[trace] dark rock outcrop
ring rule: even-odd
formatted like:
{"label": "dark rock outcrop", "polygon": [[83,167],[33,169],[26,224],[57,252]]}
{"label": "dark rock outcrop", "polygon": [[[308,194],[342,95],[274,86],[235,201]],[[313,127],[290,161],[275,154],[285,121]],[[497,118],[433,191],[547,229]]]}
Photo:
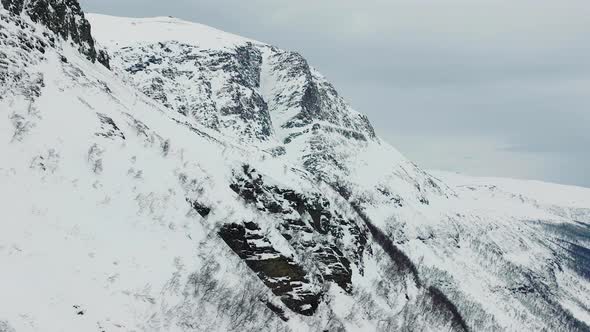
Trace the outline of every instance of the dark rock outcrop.
{"label": "dark rock outcrop", "polygon": [[79,48],[80,52],[93,62],[97,61],[110,69],[109,56],[104,50],[97,50],[94,40],[92,36],[90,23],[85,19],[84,14],[77,0],[34,0],[30,1],[20,0],[1,0],[3,7],[16,16],[24,14],[30,17],[32,21],[43,25],[57,35],[66,40],[71,39]]}
{"label": "dark rock outcrop", "polygon": [[125,140],[125,135],[116,124],[113,119],[101,113],[96,113],[100,121],[101,125],[101,131],[94,134],[97,136],[99,136],[112,139],[117,138],[121,138],[119,139]]}
{"label": "dark rock outcrop", "polygon": [[247,222],[242,225],[234,223],[223,225],[218,234],[226,243],[257,275],[274,294],[280,297],[281,301],[291,310],[302,315],[313,315],[321,300],[321,292],[311,283],[303,267],[274,249],[269,240],[262,235],[257,224],[253,222]]}
{"label": "dark rock outcrop", "polygon": [[[351,291],[352,264],[356,265],[359,270],[363,270],[362,256],[367,244],[366,230],[360,227],[355,220],[346,219],[337,209],[332,208],[329,200],[319,193],[305,194],[274,185],[266,184],[264,178],[248,165],[243,165],[242,174],[236,175],[236,181],[229,187],[248,203],[256,206],[259,211],[273,215],[281,222],[276,227],[293,248],[300,252],[309,252],[320,273],[324,282],[330,281],[334,282],[347,292]],[[350,235],[353,240],[347,248],[342,248],[341,241],[346,235]]]}
{"label": "dark rock outcrop", "polygon": [[196,212],[204,218],[208,216],[211,211],[211,210],[209,207],[202,203],[195,200],[196,201],[192,201],[187,198],[187,201]]}

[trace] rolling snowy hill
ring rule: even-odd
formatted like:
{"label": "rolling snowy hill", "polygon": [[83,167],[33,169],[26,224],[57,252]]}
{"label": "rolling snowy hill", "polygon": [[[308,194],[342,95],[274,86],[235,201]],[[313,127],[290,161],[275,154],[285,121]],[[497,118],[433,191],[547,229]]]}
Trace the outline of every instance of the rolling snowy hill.
{"label": "rolling snowy hill", "polygon": [[422,170],[377,136],[366,116],[352,109],[329,82],[299,54],[194,23],[166,17],[136,19],[83,14],[76,0],[1,0],[0,19],[0,188],[3,216],[0,226],[0,299],[0,331],[478,331],[588,331],[590,322],[590,189],[519,180],[476,178]]}

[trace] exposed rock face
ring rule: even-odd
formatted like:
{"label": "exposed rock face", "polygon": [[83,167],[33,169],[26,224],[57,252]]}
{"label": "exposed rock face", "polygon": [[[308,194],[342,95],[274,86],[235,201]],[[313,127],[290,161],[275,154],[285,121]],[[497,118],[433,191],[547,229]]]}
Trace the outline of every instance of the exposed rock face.
{"label": "exposed rock face", "polygon": [[297,313],[308,316],[313,315],[319,305],[321,296],[320,289],[310,281],[304,268],[291,259],[284,256],[274,249],[270,241],[261,234],[261,229],[253,222],[247,222],[243,225],[235,224],[226,224],[219,230],[219,235],[238,256],[243,259],[246,263],[275,295],[279,296],[288,308]]}
{"label": "exposed rock face", "polygon": [[[329,200],[319,193],[307,194],[307,195],[274,185],[266,184],[263,177],[248,165],[243,165],[243,174],[236,174],[236,182],[230,185],[231,189],[248,203],[254,205],[261,213],[272,214],[279,222],[276,226],[282,235],[296,251],[310,255],[313,263],[318,269],[321,276],[319,282],[331,281],[336,283],[346,292],[352,292],[351,275],[352,277],[351,262],[361,271],[363,270],[363,255],[367,242],[367,230],[359,225],[357,220],[345,218],[337,209],[332,208]],[[344,243],[344,237],[351,239],[350,243]]]}
{"label": "exposed rock face", "polygon": [[[190,44],[173,41],[163,41],[156,43],[140,43],[118,47],[111,50],[114,66],[129,73],[134,83],[147,95],[159,101],[168,108],[184,115],[192,122],[201,124],[230,136],[254,142],[272,141],[287,145],[295,140],[308,140],[313,133],[338,133],[348,140],[363,142],[376,139],[375,133],[366,116],[351,109],[326,79],[308,64],[300,54],[282,50],[266,45],[250,41],[230,47],[215,49],[201,47],[198,43]],[[331,145],[327,143],[322,152],[334,157]]]}
{"label": "exposed rock face", "polygon": [[71,38],[72,42],[78,45],[80,52],[86,55],[89,60],[99,62],[109,69],[109,55],[103,50],[97,50],[94,40],[92,36],[90,23],[85,19],[84,14],[77,0],[34,0],[30,1],[20,0],[1,0],[3,7],[13,14],[18,15],[24,14],[28,16],[35,22],[43,25],[60,37],[66,40]]}
{"label": "exposed rock face", "polygon": [[349,132],[351,137],[364,140],[376,138],[375,132],[365,115],[353,111],[339,95],[332,85],[318,72],[312,68],[301,54],[268,46],[266,50],[267,72],[278,84],[268,88],[267,95],[271,112],[279,113],[277,125],[286,129],[293,128],[301,128],[319,121],[325,122]]}
{"label": "exposed rock face", "polygon": [[138,49],[126,47],[114,52],[114,62],[117,67],[124,67],[145,94],[157,100],[167,107],[185,116],[194,124],[201,124],[230,136],[234,136],[244,140],[266,141],[270,139],[273,132],[270,115],[265,101],[258,91],[260,84],[260,68],[262,60],[260,51],[251,44],[238,47],[233,50],[207,50],[197,46],[174,42],[164,42],[142,46]]}

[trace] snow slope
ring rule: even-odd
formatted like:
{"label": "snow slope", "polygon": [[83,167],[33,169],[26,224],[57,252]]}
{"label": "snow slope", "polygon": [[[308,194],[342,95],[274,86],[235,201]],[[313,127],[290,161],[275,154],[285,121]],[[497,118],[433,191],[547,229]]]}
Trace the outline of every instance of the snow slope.
{"label": "snow slope", "polygon": [[[3,0],[0,15],[0,195],[4,217],[0,225],[0,264],[3,274],[0,309],[0,331],[257,331],[522,330],[587,331],[590,323],[590,189],[514,180],[474,178],[421,170],[375,134],[367,118],[349,107],[327,80],[300,55],[194,23],[171,18],[138,19],[88,15],[94,38],[110,53],[109,69],[87,55],[88,42],[53,33],[51,14],[48,21],[36,20],[29,9],[42,2]],[[85,20],[75,1],[49,0],[50,5],[75,14],[79,23]]]}

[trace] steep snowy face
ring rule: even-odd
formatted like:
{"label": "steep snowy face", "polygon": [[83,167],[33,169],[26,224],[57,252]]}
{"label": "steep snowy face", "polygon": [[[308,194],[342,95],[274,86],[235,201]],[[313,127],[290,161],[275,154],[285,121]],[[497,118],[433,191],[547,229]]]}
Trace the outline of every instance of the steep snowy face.
{"label": "steep snowy face", "polygon": [[[52,0],[44,21],[24,9],[46,1],[2,1],[0,12],[0,197],[5,218],[0,224],[0,264],[3,275],[0,294],[11,301],[0,301],[0,331],[156,331],[389,331],[393,330],[472,331],[525,330],[588,331],[589,305],[590,189],[496,179],[476,179],[441,173],[434,177],[418,168],[377,137],[365,117],[350,109],[331,85],[299,55],[204,26],[170,18],[136,19],[88,15],[97,39],[113,53],[112,71],[95,63],[81,44],[53,30],[64,13],[79,13],[78,2]],[[65,3],[67,11],[54,10]]]}
{"label": "steep snowy face", "polygon": [[[259,42],[236,36],[201,25],[172,18],[136,19],[117,18],[100,15],[89,15],[93,25],[98,27],[97,38],[114,53],[118,68],[128,72],[135,83],[139,85],[146,94],[160,100],[168,107],[185,115],[195,116],[204,107],[206,113],[212,113],[221,117],[221,122],[226,134],[234,132],[237,137],[264,140],[272,137],[281,141],[290,140],[315,123],[322,121],[337,127],[347,135],[367,139],[375,139],[375,134],[366,117],[354,111],[339,97],[334,88],[297,53],[284,51]],[[211,121],[212,114],[200,122],[219,130],[219,121]],[[199,94],[204,100],[188,100],[178,97],[182,95],[194,97]],[[254,123],[258,123],[259,131],[243,130]],[[238,115],[226,119],[227,115]]]}
{"label": "steep snowy face", "polygon": [[177,42],[169,42],[140,46],[132,51],[126,48],[116,54],[116,65],[132,75],[139,89],[171,110],[181,114],[194,124],[201,124],[233,138],[248,141],[266,141],[270,139],[273,131],[267,104],[257,90],[259,86],[259,69],[261,62],[260,52],[248,45],[239,47],[233,52],[202,49],[198,47]]}
{"label": "steep snowy face", "polygon": [[[90,15],[94,24],[106,27],[99,30],[97,35],[100,41],[108,47],[115,57],[114,64],[119,71],[129,73],[135,85],[147,95],[157,100],[172,111],[183,115],[193,124],[198,123],[240,140],[262,142],[271,140],[273,132],[272,123],[267,104],[260,92],[260,68],[262,64],[262,53],[248,40],[199,25],[171,18],[141,19],[129,20],[129,19]],[[197,36],[209,36],[204,39]],[[114,36],[110,34],[119,30]]]}
{"label": "steep snowy face", "polygon": [[263,94],[268,102],[276,126],[288,131],[284,137],[280,137],[287,140],[298,132],[293,132],[288,129],[306,127],[315,123],[323,122],[336,127],[346,136],[364,140],[375,139],[375,133],[366,116],[354,111],[338,94],[334,88],[321,74],[311,67],[301,55],[294,52],[281,50],[271,46],[264,46],[264,65],[263,70],[264,84],[262,88]]}
{"label": "steep snowy face", "polygon": [[[289,163],[297,164],[347,195],[360,194],[365,190],[380,196],[377,186],[393,188],[393,192],[416,201],[426,201],[429,195],[450,195],[443,185],[417,168],[394,149],[377,137],[366,116],[355,111],[340,97],[332,85],[299,54],[197,24],[173,18],[132,19],[89,14],[89,19],[95,28],[97,39],[110,50],[113,58],[112,63],[121,78],[136,86],[146,95],[160,102],[172,111],[182,114],[190,123],[204,125],[223,134],[271,153],[275,157]],[[381,156],[379,166],[372,163],[376,156]],[[359,188],[359,184],[366,184],[365,188]]]}

